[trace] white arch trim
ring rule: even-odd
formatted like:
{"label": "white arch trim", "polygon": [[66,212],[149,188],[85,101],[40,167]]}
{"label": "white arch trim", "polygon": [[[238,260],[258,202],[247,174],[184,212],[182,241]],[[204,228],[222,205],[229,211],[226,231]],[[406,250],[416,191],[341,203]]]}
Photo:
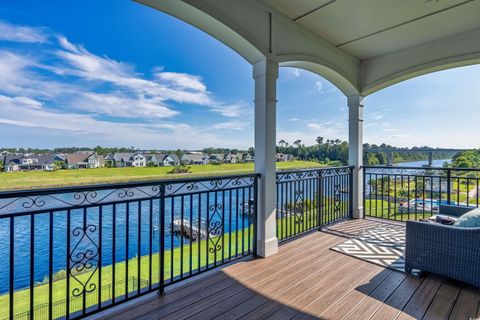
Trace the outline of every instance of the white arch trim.
{"label": "white arch trim", "polygon": [[458,67],[471,65],[480,63],[480,28],[469,32],[442,39],[376,58],[368,60],[362,61],[361,66],[361,78],[362,88],[361,93],[366,96],[391,85],[419,76],[435,72]]}
{"label": "white arch trim", "polygon": [[330,66],[328,62],[324,61],[319,61],[313,57],[297,56],[291,55],[293,56],[280,56],[280,67],[293,67],[303,69],[314,73],[319,75],[327,80],[336,86],[346,97],[360,94],[359,93],[359,90],[353,85],[353,81],[349,80],[347,74],[337,70],[342,70],[334,66]]}

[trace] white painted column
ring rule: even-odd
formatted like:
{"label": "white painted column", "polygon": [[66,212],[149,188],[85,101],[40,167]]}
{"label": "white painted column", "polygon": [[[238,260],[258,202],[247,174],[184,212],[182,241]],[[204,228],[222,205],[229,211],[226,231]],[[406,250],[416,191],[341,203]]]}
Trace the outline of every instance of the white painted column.
{"label": "white painted column", "polygon": [[357,95],[348,97],[349,117],[349,165],[355,167],[353,173],[353,218],[363,218],[364,214],[363,201],[363,171],[360,169],[363,165],[363,96]]}
{"label": "white painted column", "polygon": [[255,83],[255,172],[260,174],[261,176],[258,186],[258,207],[257,230],[257,255],[265,257],[275,254],[278,250],[278,240],[276,234],[276,121],[276,81],[278,77],[278,64],[270,60],[266,59],[258,62],[253,65],[253,76]]}

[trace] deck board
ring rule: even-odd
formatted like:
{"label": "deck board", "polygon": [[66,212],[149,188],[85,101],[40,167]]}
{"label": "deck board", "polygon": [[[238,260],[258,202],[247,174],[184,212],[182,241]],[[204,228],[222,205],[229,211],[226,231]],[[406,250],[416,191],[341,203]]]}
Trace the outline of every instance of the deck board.
{"label": "deck board", "polygon": [[344,221],[327,227],[321,232],[314,232],[282,245],[278,254],[268,258],[239,261],[200,278],[166,289],[166,295],[148,297],[137,303],[99,318],[120,320],[133,319],[307,319],[399,319],[466,319],[480,317],[480,290],[464,284],[432,274],[417,278],[391,270],[330,250],[331,247],[365,230],[386,223],[378,220],[365,219]]}

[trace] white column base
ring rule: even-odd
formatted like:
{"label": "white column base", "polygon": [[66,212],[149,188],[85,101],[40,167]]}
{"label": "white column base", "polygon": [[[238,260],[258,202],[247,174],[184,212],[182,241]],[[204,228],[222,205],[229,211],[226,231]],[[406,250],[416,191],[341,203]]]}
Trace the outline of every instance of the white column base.
{"label": "white column base", "polygon": [[278,239],[276,237],[265,240],[257,240],[257,255],[263,257],[267,257],[276,254],[278,251]]}
{"label": "white column base", "polygon": [[361,207],[353,208],[353,212],[352,212],[354,220],[355,219],[360,219],[364,218],[364,210],[363,206]]}

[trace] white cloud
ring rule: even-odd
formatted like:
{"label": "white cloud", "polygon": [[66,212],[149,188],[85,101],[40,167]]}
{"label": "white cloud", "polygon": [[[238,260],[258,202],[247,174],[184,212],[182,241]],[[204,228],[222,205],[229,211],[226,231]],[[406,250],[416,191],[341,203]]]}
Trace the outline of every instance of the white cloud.
{"label": "white cloud", "polygon": [[42,43],[46,42],[48,38],[44,31],[44,29],[40,28],[36,28],[25,26],[15,25],[4,21],[0,21],[0,41],[24,42],[27,43]]}
{"label": "white cloud", "polygon": [[215,105],[210,108],[214,111],[217,112],[226,117],[241,117],[239,116],[245,117],[252,113],[253,112],[253,108],[249,108],[249,106],[243,103],[238,103],[240,104],[235,104],[227,105],[229,104],[219,105]]}
{"label": "white cloud", "polygon": [[63,137],[67,136],[78,141],[80,135],[88,138],[94,135],[96,143],[111,143],[127,145],[134,145],[146,148],[156,148],[160,147],[169,148],[199,148],[204,147],[206,142],[213,146],[224,146],[223,136],[206,131],[202,128],[193,127],[187,124],[177,123],[168,123],[151,125],[134,123],[115,123],[98,120],[89,115],[72,113],[55,112],[40,108],[20,98],[0,95],[0,102],[2,109],[0,116],[0,124],[33,128],[37,128],[42,131],[58,131]]}
{"label": "white cloud", "polygon": [[317,91],[321,92],[322,94],[323,92],[323,83],[321,81],[317,80],[315,83],[315,84]]}
{"label": "white cloud", "polygon": [[81,88],[77,88],[73,86],[42,77],[29,69],[39,66],[38,62],[30,56],[22,55],[14,53],[4,50],[0,50],[0,93],[5,93],[20,96],[27,96],[33,99],[40,97],[52,99],[64,94],[70,93],[77,94]]}
{"label": "white cloud", "polygon": [[298,118],[292,118],[288,119],[288,121],[300,121],[300,119]]}
{"label": "white cloud", "polygon": [[157,79],[163,80],[170,84],[174,87],[193,90],[194,91],[199,91],[206,92],[206,87],[199,76],[190,75],[190,74],[171,72],[161,72],[155,74]]}
{"label": "white cloud", "polygon": [[400,129],[392,128],[383,128],[382,131],[385,132],[398,132],[399,130]]}
{"label": "white cloud", "polygon": [[394,135],[390,135],[389,138],[409,138],[413,136],[410,134],[396,134]]}
{"label": "white cloud", "polygon": [[[153,80],[146,79],[139,76],[131,65],[116,61],[107,57],[102,57],[92,54],[82,46],[71,43],[65,37],[61,36],[57,38],[61,49],[55,51],[55,55],[59,58],[61,63],[41,63],[31,58],[7,51],[0,51],[0,92],[12,95],[29,97],[35,99],[40,97],[71,108],[115,117],[162,118],[175,116],[180,113],[173,109],[169,102],[196,104],[208,107],[212,111],[227,117],[240,117],[252,111],[243,103],[227,104],[214,100],[199,76],[184,73],[166,72],[159,68],[154,69]],[[87,84],[72,82],[68,84],[35,72],[33,68],[40,68],[46,71],[62,77],[71,76]],[[102,92],[98,93],[95,87],[102,87]]]}
{"label": "white cloud", "polygon": [[94,113],[119,117],[129,117],[148,118],[152,117],[161,118],[167,118],[178,114],[180,112],[170,109],[169,107],[162,105],[164,101],[155,101],[155,99],[149,99],[144,97],[132,98],[120,92],[113,92],[108,94],[88,92],[81,95],[75,100],[71,100],[71,106],[75,108],[80,109]]}
{"label": "white cloud", "polygon": [[296,130],[287,130],[284,128],[279,128],[277,131],[277,140],[283,139],[291,143],[297,139],[301,139],[303,144],[310,145],[315,144],[317,136],[321,136],[327,139],[337,139],[346,140],[348,131],[346,127],[347,121],[339,118],[334,119],[329,121],[321,122],[311,122],[307,123],[306,127],[307,129],[303,131],[303,127],[297,126],[293,126]]}
{"label": "white cloud", "polygon": [[245,130],[248,124],[247,122],[241,121],[227,121],[229,122],[225,122],[214,124],[216,125],[211,126],[212,129],[217,130],[223,130],[221,129],[228,130],[232,130],[241,131]]}
{"label": "white cloud", "polygon": [[136,75],[133,67],[127,64],[116,61],[106,57],[100,57],[91,53],[81,46],[77,46],[71,43],[65,38],[61,37],[59,40],[64,50],[57,51],[57,55],[67,64],[59,72],[63,74],[73,75],[89,81],[95,81],[106,82],[123,89],[139,95],[148,95],[155,99],[165,101],[169,100],[181,103],[189,103],[202,105],[206,105],[214,103],[206,90],[206,86],[201,82],[199,77],[185,74],[161,72],[154,75],[156,81],[140,78]]}

